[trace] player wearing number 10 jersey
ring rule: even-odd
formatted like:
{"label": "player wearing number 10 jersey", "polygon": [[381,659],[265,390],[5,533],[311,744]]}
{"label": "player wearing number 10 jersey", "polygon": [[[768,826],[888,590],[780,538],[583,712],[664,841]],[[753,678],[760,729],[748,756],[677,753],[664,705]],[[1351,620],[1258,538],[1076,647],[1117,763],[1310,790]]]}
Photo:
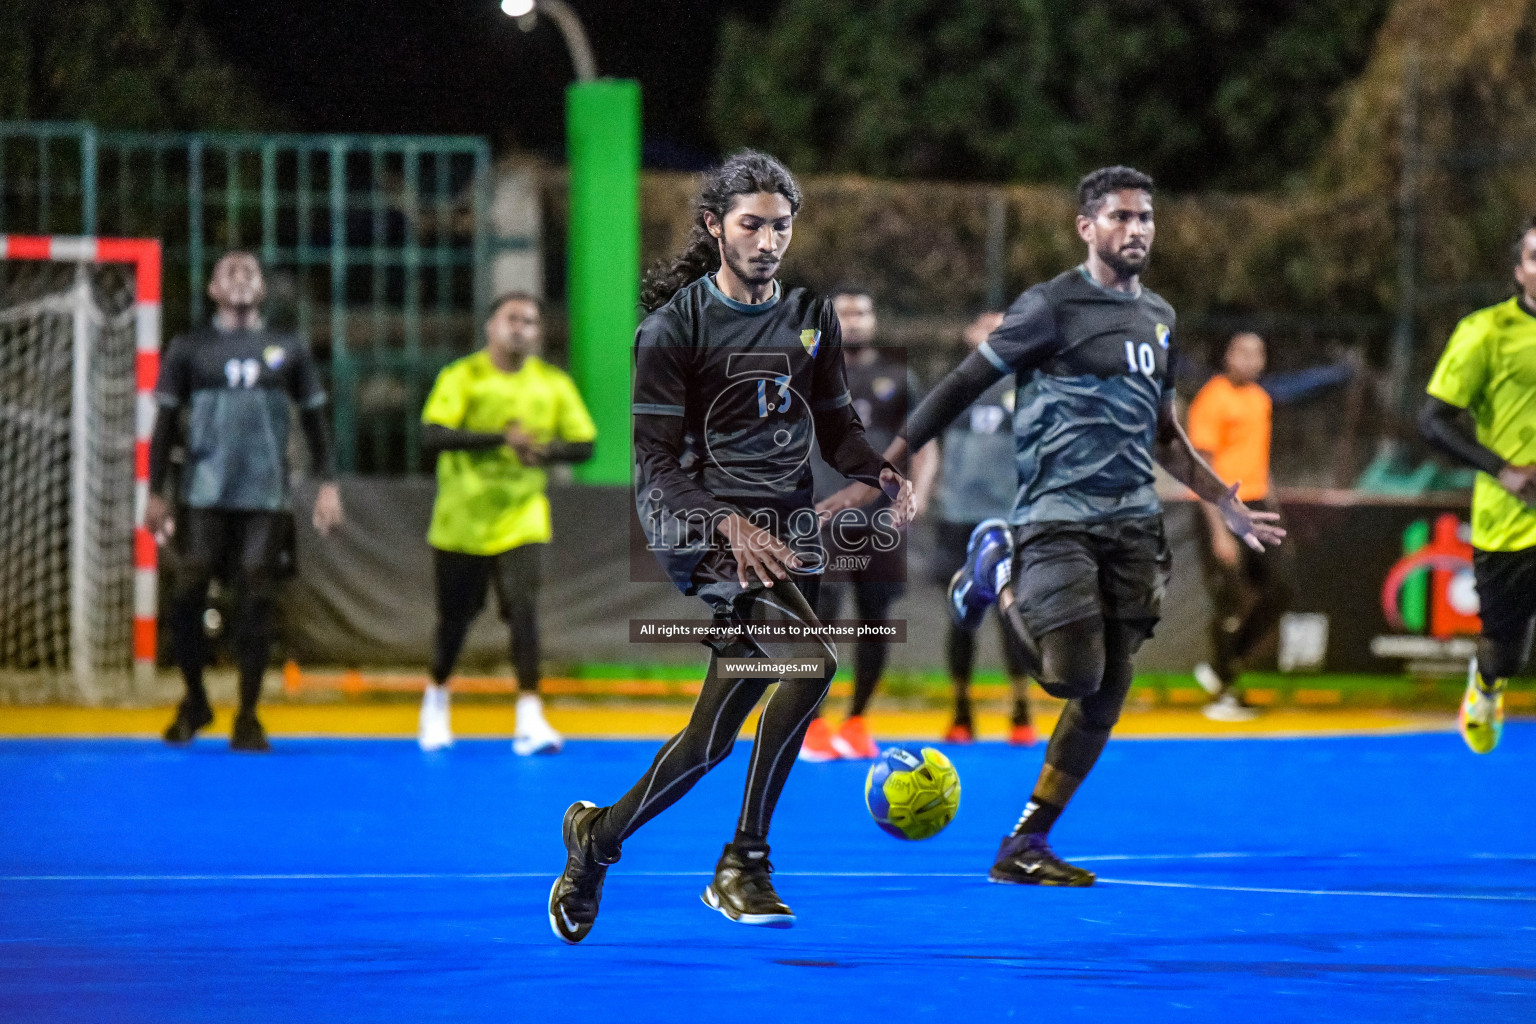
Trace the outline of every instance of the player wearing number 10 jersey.
{"label": "player wearing number 10 jersey", "polygon": [[1051,738],[1031,799],[1012,834],[1005,838],[989,876],[997,882],[1088,886],[1095,876],[1054,856],[1045,837],[1105,747],[1132,681],[1132,657],[1158,620],[1170,560],[1153,480],[1155,462],[1219,507],[1229,528],[1256,549],[1283,537],[1273,514],[1250,511],[1194,451],[1173,413],[1170,369],[1175,325],[1172,307],[1139,282],[1153,241],[1152,180],[1131,168],[1111,167],[1089,174],[1079,185],[1078,233],[1088,247],[1085,263],[1021,294],[993,333],[926,397],[886,456],[895,459],[926,444],[1003,375],[1016,375],[1014,427],[1017,489],[1009,519],[981,523],[971,537],[966,565],[952,586],[951,605],[957,621],[973,621],[995,600],[1022,645],[1038,654],[1041,687],[1068,702]]}

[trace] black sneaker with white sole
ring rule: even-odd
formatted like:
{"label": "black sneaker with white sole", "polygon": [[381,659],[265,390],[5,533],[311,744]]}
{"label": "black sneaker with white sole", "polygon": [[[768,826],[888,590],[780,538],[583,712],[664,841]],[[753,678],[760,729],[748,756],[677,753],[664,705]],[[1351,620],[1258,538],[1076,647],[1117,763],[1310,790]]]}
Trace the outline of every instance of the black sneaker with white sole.
{"label": "black sneaker with white sole", "polygon": [[562,827],[563,840],[568,854],[566,866],[551,888],[548,906],[549,923],[554,934],[564,942],[574,944],[583,940],[590,932],[597,916],[607,869],[615,861],[602,862],[592,848],[591,838],[592,828],[602,810],[589,801],[578,801],[570,806],[564,816]]}
{"label": "black sneaker with white sole", "polygon": [[1044,835],[1026,833],[1007,837],[1003,840],[996,861],[989,871],[989,880],[1000,883],[1080,887],[1092,886],[1097,879],[1094,873],[1065,862],[1052,851]]}
{"label": "black sneaker with white sole", "polygon": [[768,859],[769,848],[766,843],[748,845],[726,844],[716,868],[714,879],[702,893],[703,902],[734,922],[765,927],[786,928],[793,926],[795,913],[780,899],[771,882],[772,866]]}

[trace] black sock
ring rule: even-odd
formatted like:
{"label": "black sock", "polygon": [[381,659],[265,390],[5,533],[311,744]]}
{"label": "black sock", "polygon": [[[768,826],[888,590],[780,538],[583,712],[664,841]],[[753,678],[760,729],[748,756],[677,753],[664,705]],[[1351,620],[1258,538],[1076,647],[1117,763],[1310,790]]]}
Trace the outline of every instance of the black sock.
{"label": "black sock", "polygon": [[741,849],[755,849],[767,847],[766,837],[753,835],[738,828],[731,844]]}
{"label": "black sock", "polygon": [[202,669],[190,670],[184,667],[184,672],[186,691],[186,703],[193,708],[209,708],[209,701],[203,678]]}
{"label": "black sock", "polygon": [[1025,808],[1011,835],[1031,834],[1046,835],[1063,812],[1063,808],[1032,796]]}
{"label": "black sock", "polygon": [[1011,721],[1013,726],[1023,726],[1031,724],[1031,718],[1029,705],[1027,700],[1017,699],[1014,701]]}
{"label": "black sock", "polygon": [[954,706],[954,724],[963,725],[969,727],[973,725],[973,710],[968,691],[961,690],[957,685]]}

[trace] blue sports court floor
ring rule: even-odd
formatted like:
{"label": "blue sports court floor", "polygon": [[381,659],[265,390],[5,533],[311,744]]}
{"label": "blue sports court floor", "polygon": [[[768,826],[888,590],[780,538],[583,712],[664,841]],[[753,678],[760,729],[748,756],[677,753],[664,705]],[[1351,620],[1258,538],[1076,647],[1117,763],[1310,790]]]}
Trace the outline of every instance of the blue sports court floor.
{"label": "blue sports court floor", "polygon": [[1116,741],[1056,832],[1057,850],[1102,873],[1095,889],[1056,890],[988,885],[984,875],[998,839],[1016,817],[1043,754],[991,744],[950,750],[963,778],[963,808],[949,831],[926,843],[899,843],[875,829],[862,807],[862,765],[800,765],[791,778],[772,835],[780,889],[801,917],[788,932],[733,926],[697,898],[732,826],[746,759],[743,750],[632,841],[610,876],[599,924],[584,946],[564,947],[548,932],[544,898],[563,857],[557,822],[571,799],[611,800],[651,758],[655,742],[573,742],[562,757],[519,761],[502,742],[463,742],[447,753],[423,756],[410,741],[281,741],[272,756],[232,756],[219,738],[176,752],[150,742],[25,740],[0,743],[0,1019],[7,1022],[354,1021],[538,1021],[560,1014],[593,1021],[963,1019],[1201,1021],[1536,1021],[1536,725],[1511,725],[1497,754],[1477,759],[1451,734],[1245,741]]}

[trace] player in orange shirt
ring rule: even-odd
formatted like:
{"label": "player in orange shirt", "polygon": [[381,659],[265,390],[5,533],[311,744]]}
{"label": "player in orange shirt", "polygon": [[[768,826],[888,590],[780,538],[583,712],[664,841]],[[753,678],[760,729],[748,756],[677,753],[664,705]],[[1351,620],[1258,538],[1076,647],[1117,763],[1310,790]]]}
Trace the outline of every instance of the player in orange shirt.
{"label": "player in orange shirt", "polygon": [[[1204,710],[1207,717],[1219,721],[1245,721],[1255,714],[1234,687],[1245,663],[1272,632],[1296,595],[1289,547],[1267,547],[1258,553],[1237,542],[1213,507],[1202,503],[1205,564],[1212,590],[1213,616],[1211,627],[1213,662],[1196,666],[1196,679],[1214,697]],[[1266,366],[1265,342],[1255,333],[1234,334],[1224,354],[1223,369],[1200,390],[1188,409],[1188,433],[1192,443],[1221,479],[1240,481],[1237,496],[1252,509],[1278,513],[1281,509],[1270,493],[1271,396],[1257,383]]]}

